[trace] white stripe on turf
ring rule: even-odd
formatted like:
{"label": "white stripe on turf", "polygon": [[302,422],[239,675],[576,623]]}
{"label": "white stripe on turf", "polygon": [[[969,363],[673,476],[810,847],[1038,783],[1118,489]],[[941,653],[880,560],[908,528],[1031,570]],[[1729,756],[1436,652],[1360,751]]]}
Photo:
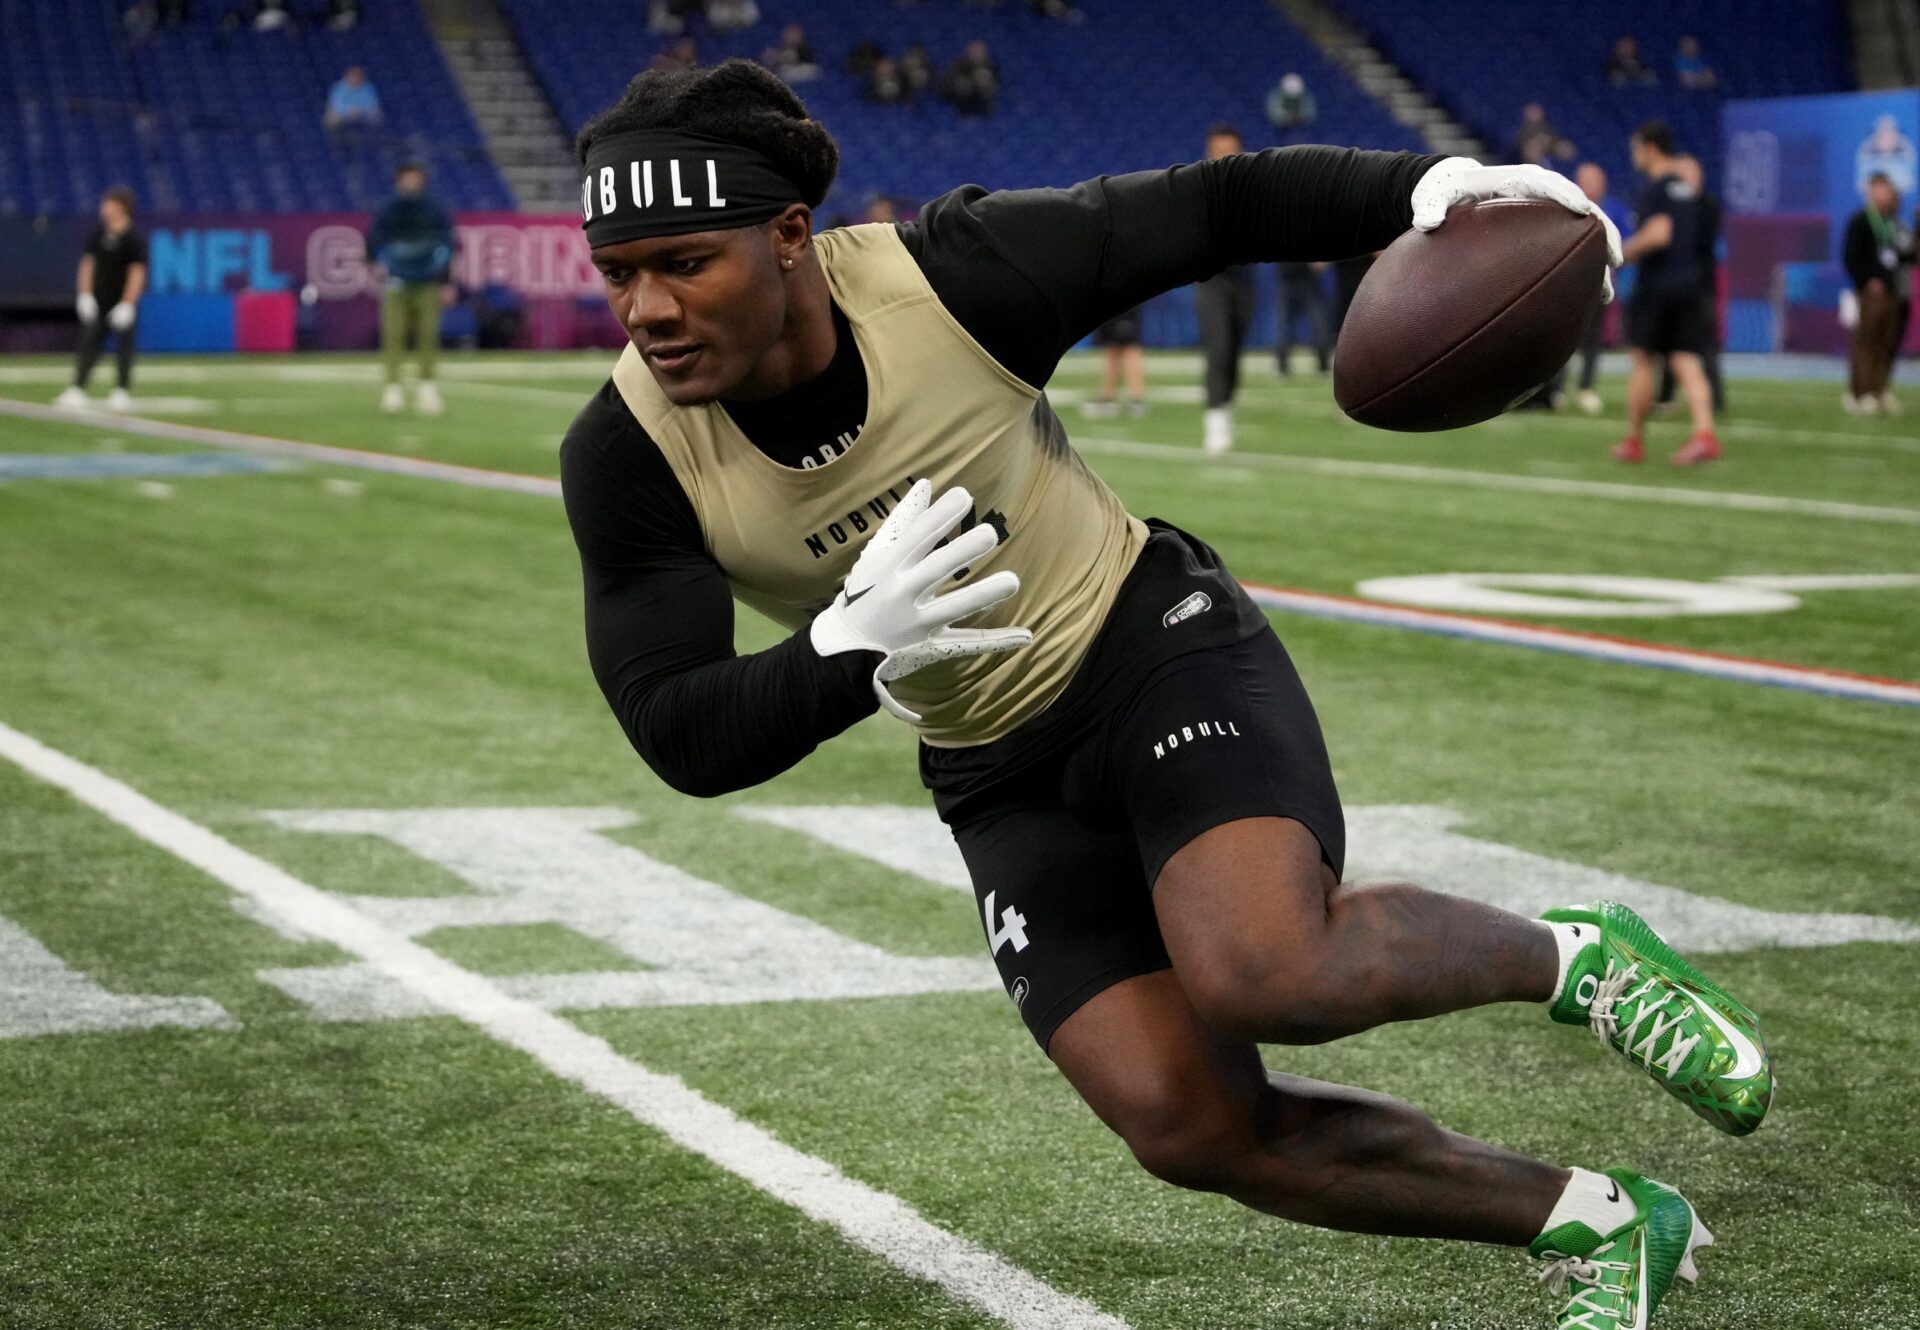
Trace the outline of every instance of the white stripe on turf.
{"label": "white stripe on turf", "polygon": [[[1920,525],[1920,510],[1738,492],[1517,475],[1508,473],[1279,454],[1241,452],[1230,455],[1228,465],[1337,476],[1564,495],[1608,500],[1784,513],[1858,521]],[[558,481],[392,455],[129,416],[112,417],[117,431],[168,440],[198,443],[526,493],[559,493]],[[1075,436],[1072,441],[1081,451],[1173,462],[1187,466],[1219,464],[1193,448],[1114,438]],[[53,423],[97,426],[100,417],[67,412],[44,405],[0,398],[0,414]]]}
{"label": "white stripe on turf", "polygon": [[1126,1330],[1125,1323],[1013,1266],[997,1255],[926,1220],[900,1199],[849,1178],[826,1161],[804,1154],[699,1094],[675,1077],[650,1071],[566,1020],[504,993],[496,984],[391,931],[340,898],[323,892],[111,777],[0,722],[0,754],[144,839],[207,873],[301,933],[333,943],[445,1011],[534,1059],[556,1075],[607,1099],[683,1146],[814,1219],[827,1223],[857,1245],[1019,1330]]}
{"label": "white stripe on turf", "polygon": [[[1563,495],[1621,501],[1785,513],[1860,521],[1920,525],[1920,509],[1885,507],[1804,498],[1725,491],[1521,475],[1454,468],[1267,453],[1235,452],[1224,459],[1231,465],[1336,476]],[[1074,435],[1070,441],[1082,451],[1199,466],[1215,464],[1197,448],[1123,439]]]}

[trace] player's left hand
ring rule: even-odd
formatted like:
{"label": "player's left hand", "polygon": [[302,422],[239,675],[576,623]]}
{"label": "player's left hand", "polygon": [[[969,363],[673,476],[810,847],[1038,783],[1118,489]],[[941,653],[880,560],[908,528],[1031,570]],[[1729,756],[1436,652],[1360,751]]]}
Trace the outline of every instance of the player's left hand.
{"label": "player's left hand", "polygon": [[107,313],[107,322],[114,331],[123,332],[133,327],[136,316],[136,306],[128,301],[117,302]]}
{"label": "player's left hand", "polygon": [[1596,216],[1605,230],[1609,267],[1603,271],[1603,303],[1613,300],[1611,269],[1623,263],[1621,239],[1616,225],[1575,183],[1564,176],[1535,165],[1484,166],[1469,157],[1446,158],[1427,171],[1416,184],[1411,197],[1413,228],[1428,232],[1443,224],[1448,210],[1455,205],[1502,198],[1533,199],[1555,202],[1575,213]]}

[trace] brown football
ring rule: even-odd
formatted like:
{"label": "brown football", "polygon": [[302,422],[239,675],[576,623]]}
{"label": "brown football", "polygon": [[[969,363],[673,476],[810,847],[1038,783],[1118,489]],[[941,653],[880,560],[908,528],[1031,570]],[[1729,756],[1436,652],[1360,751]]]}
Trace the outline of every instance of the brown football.
{"label": "brown football", "polygon": [[1398,431],[1433,431],[1462,427],[1492,418],[1534,394],[1572,356],[1601,297],[1607,245],[1600,221],[1546,201],[1498,200],[1454,207],[1434,232],[1407,231],[1382,253],[1360,283],[1338,338],[1334,368],[1334,399],[1348,416],[1369,426]]}

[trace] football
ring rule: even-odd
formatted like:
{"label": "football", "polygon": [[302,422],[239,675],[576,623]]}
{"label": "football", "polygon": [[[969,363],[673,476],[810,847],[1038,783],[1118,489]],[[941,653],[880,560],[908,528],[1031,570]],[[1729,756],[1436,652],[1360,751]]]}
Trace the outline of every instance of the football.
{"label": "football", "polygon": [[1381,253],[1356,292],[1337,342],[1334,370],[1335,401],[1348,416],[1368,426],[1397,431],[1437,431],[1472,425],[1502,413],[1539,390],[1571,356],[1602,297],[1602,279],[1607,257],[1604,229],[1596,217],[1574,213],[1556,203],[1531,200],[1496,200],[1453,208],[1434,232],[1409,230]]}

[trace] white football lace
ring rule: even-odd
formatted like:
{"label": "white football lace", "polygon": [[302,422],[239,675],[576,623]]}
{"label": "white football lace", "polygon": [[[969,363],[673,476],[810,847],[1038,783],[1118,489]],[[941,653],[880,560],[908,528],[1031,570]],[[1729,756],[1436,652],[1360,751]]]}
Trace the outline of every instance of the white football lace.
{"label": "white football lace", "polygon": [[[1656,1059],[1655,1050],[1660,1039],[1681,1025],[1691,1008],[1668,1015],[1662,1009],[1681,995],[1655,978],[1648,979],[1632,992],[1627,991],[1640,971],[1637,961],[1618,971],[1610,959],[1607,975],[1599,984],[1589,1011],[1590,1027],[1603,1046],[1612,1046],[1617,1035],[1622,1054],[1632,1060],[1637,1059],[1650,1069],[1657,1068],[1671,1080],[1703,1037],[1700,1033],[1677,1034],[1667,1052]],[[1617,1009],[1623,1002],[1640,1002],[1625,1027],[1621,1028]],[[1644,1036],[1635,1042],[1645,1022]]]}
{"label": "white football lace", "polygon": [[1606,1293],[1619,1293],[1601,1282],[1603,1271],[1624,1273],[1632,1268],[1625,1262],[1607,1262],[1568,1256],[1549,1264],[1540,1274],[1540,1281],[1555,1295],[1565,1295],[1574,1284],[1583,1285],[1564,1309],[1558,1330],[1611,1330],[1607,1323],[1617,1324],[1625,1319],[1622,1312],[1599,1301]]}

